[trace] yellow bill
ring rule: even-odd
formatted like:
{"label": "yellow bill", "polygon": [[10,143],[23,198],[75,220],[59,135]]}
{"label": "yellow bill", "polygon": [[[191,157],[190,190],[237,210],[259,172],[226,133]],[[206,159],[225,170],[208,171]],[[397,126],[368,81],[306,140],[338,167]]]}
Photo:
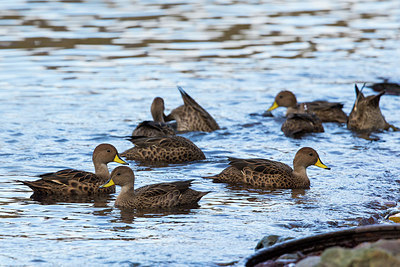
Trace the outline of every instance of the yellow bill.
{"label": "yellow bill", "polygon": [[117,153],[113,161],[121,164],[128,165],[130,165],[128,163],[121,159],[119,155]]}
{"label": "yellow bill", "polygon": [[315,166],[326,169],[330,170],[330,168],[325,165],[321,162],[319,158],[318,158],[317,162],[314,164]]}
{"label": "yellow bill", "polygon": [[105,188],[115,185],[114,181],[111,179],[107,182],[107,183],[99,187],[104,188]]}
{"label": "yellow bill", "polygon": [[275,100],[273,104],[267,111],[271,111],[279,107],[279,106]]}
{"label": "yellow bill", "polygon": [[398,213],[394,215],[391,215],[388,219],[396,223],[400,223],[400,213]]}

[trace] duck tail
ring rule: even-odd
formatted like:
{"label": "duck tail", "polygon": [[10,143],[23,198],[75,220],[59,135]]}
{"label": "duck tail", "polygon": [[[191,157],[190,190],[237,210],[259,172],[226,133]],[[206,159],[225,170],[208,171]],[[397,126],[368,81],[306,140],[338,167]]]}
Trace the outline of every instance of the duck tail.
{"label": "duck tail", "polygon": [[198,199],[198,201],[204,196],[213,191],[208,191],[206,192],[199,192]]}
{"label": "duck tail", "polygon": [[219,179],[219,174],[211,176],[202,176],[202,178],[209,179]]}
{"label": "duck tail", "polygon": [[[37,181],[32,181],[34,182],[28,181],[16,180],[16,182],[22,183],[22,184],[27,186],[33,190],[35,194],[48,194],[49,192],[49,188],[46,186],[42,184],[37,183]],[[39,179],[38,181],[40,181]]]}

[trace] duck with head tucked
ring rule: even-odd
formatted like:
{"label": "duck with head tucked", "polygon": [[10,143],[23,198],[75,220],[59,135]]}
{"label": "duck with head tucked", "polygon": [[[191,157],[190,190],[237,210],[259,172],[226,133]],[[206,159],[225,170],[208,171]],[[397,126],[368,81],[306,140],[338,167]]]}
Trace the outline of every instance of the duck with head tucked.
{"label": "duck with head tucked", "polygon": [[185,207],[197,205],[198,201],[205,195],[210,192],[200,192],[189,188],[193,180],[189,180],[154,184],[141,187],[137,189],[134,189],[135,176],[131,168],[122,166],[116,168],[112,171],[110,180],[102,186],[106,188],[115,185],[121,186],[121,190],[115,202],[115,206],[122,208],[128,208],[140,210],[149,209],[164,209],[180,207]]}
{"label": "duck with head tucked", "polygon": [[95,173],[88,172],[74,169],[66,169],[51,173],[48,173],[40,175],[41,179],[34,181],[18,181],[30,187],[34,192],[34,196],[51,195],[78,196],[84,196],[115,192],[115,187],[105,188],[101,188],[99,187],[109,179],[109,172],[107,164],[111,162],[116,162],[122,164],[129,164],[120,158],[116,148],[110,144],[100,144],[95,149],[92,156],[92,160],[95,168]]}
{"label": "duck with head tucked", "polygon": [[306,172],[306,168],[313,165],[326,169],[331,169],[322,163],[317,152],[313,148],[307,147],[302,147],[296,154],[293,161],[293,169],[286,164],[279,162],[266,159],[250,159],[228,158],[230,166],[223,170],[220,174],[203,178],[210,178],[219,181],[230,183],[240,183],[259,188],[272,189],[306,189],[310,188],[310,181]]}
{"label": "duck with head tucked", "polygon": [[192,131],[196,131],[211,132],[220,129],[219,125],[217,123],[211,115],[203,108],[191,97],[180,87],[178,85],[178,90],[180,91],[184,104],[172,110],[170,114],[166,117],[166,121],[176,120],[177,124],[177,131],[185,132]]}
{"label": "duck with head tucked", "polygon": [[170,124],[165,123],[165,119],[166,117],[164,113],[165,108],[163,99],[159,97],[155,97],[153,101],[151,107],[151,113],[154,121],[144,121],[139,124],[133,131],[132,136],[158,137],[169,136],[175,136],[175,131]]}
{"label": "duck with head tucked", "polygon": [[398,131],[399,129],[392,125],[386,122],[386,121],[380,110],[379,103],[381,96],[386,92],[383,91],[376,95],[373,95],[366,97],[363,94],[359,89],[357,85],[355,85],[356,99],[348,120],[347,127],[348,129],[368,135],[372,132],[382,130],[389,130],[391,127],[394,131]]}
{"label": "duck with head tucked", "polygon": [[287,116],[285,121],[282,125],[281,129],[287,137],[296,138],[301,138],[304,134],[316,132],[316,133],[320,132],[324,132],[324,128],[321,121],[318,116],[314,114],[306,113],[292,113]]}
{"label": "duck with head tucked", "polygon": [[145,162],[176,163],[180,163],[192,161],[205,159],[204,153],[192,142],[188,139],[180,136],[171,136],[169,137],[152,137],[148,138],[144,137],[133,137],[129,139],[135,146],[122,153],[121,156],[126,158],[129,160],[135,160]]}
{"label": "duck with head tucked", "polygon": [[347,119],[347,115],[342,111],[343,104],[338,102],[318,101],[299,103],[297,103],[297,100],[294,94],[290,91],[280,91],[275,98],[273,105],[266,111],[269,112],[279,107],[286,107],[287,109],[286,116],[292,113],[312,113],[316,115],[320,118],[322,122],[333,122],[346,123]]}

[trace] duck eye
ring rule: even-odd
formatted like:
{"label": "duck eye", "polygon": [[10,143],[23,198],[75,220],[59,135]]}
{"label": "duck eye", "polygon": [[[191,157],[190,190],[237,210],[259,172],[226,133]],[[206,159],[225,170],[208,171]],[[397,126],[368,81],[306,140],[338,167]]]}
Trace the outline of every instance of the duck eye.
{"label": "duck eye", "polygon": [[309,156],[313,156],[313,153],[309,153]]}
{"label": "duck eye", "polygon": [[120,176],[120,173],[117,173],[117,176]]}
{"label": "duck eye", "polygon": [[279,98],[283,98],[282,94],[281,96],[280,94]]}
{"label": "duck eye", "polygon": [[107,150],[108,153],[112,152],[110,151],[112,150]]}

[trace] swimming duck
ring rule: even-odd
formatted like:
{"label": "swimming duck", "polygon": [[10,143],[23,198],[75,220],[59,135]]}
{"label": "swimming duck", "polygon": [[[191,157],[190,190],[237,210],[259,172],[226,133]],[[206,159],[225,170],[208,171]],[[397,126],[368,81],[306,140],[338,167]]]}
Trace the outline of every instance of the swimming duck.
{"label": "swimming duck", "polygon": [[388,81],[388,79],[384,79],[384,81],[380,83],[375,83],[367,87],[373,88],[372,89],[377,92],[385,91],[387,93],[385,94],[394,95],[400,95],[400,84],[391,82]]}
{"label": "swimming duck", "polygon": [[41,179],[34,181],[18,181],[30,187],[36,195],[76,195],[80,196],[89,195],[93,195],[103,193],[115,193],[115,187],[107,188],[98,188],[109,179],[109,171],[106,165],[111,162],[115,162],[123,164],[129,164],[120,158],[116,148],[110,144],[100,144],[95,149],[92,156],[92,160],[95,168],[95,173],[88,172],[74,169],[66,169],[51,173],[48,173],[40,175]]}
{"label": "swimming duck", "polygon": [[165,123],[165,119],[166,117],[164,113],[164,101],[161,97],[156,97],[153,101],[151,107],[151,113],[154,121],[144,121],[139,124],[133,131],[132,136],[144,136],[148,137],[167,136],[171,136],[175,135],[175,131],[170,124]]}
{"label": "swimming duck", "polygon": [[356,99],[348,120],[347,127],[348,129],[369,134],[369,133],[380,130],[389,130],[390,127],[395,131],[400,130],[394,126],[387,123],[384,117],[381,112],[379,105],[380,97],[386,92],[382,90],[379,94],[366,97],[363,94],[359,89],[357,85],[355,85]]}
{"label": "swimming duck", "polygon": [[295,138],[299,138],[305,134],[315,132],[325,132],[323,127],[322,122],[315,114],[303,113],[290,113],[287,117],[281,128],[281,129],[287,137]]}
{"label": "swimming duck", "polygon": [[115,206],[122,208],[145,209],[164,209],[176,207],[181,207],[197,205],[197,202],[205,195],[210,192],[200,192],[189,188],[193,180],[189,180],[154,184],[134,189],[134,184],[135,178],[134,173],[131,168],[125,166],[121,166],[114,169],[111,174],[111,177],[108,183],[104,184],[103,187],[107,187],[115,185],[121,186],[121,190],[115,202]]}
{"label": "swimming duck", "polygon": [[230,166],[223,170],[220,174],[203,178],[209,178],[230,183],[241,183],[248,184],[252,186],[270,189],[308,189],[310,186],[310,181],[307,175],[306,170],[307,167],[313,165],[327,169],[331,169],[322,163],[317,152],[313,148],[307,147],[302,147],[296,154],[293,161],[293,169],[289,166],[283,163],[266,159],[250,159],[228,158]]}
{"label": "swimming duck", "polygon": [[180,136],[172,136],[168,137],[152,137],[148,138],[144,137],[132,137],[130,140],[135,146],[121,154],[122,157],[125,157],[129,160],[135,160],[149,162],[181,163],[183,162],[206,159],[204,153],[192,142],[188,139]]}
{"label": "swimming duck", "polygon": [[211,115],[204,109],[191,97],[180,87],[178,85],[178,90],[180,91],[184,104],[173,110],[171,112],[166,118],[166,121],[176,120],[177,124],[177,131],[198,131],[211,132],[220,129],[219,125],[217,123]]}
{"label": "swimming duck", "polygon": [[277,95],[273,104],[267,111],[271,111],[279,107],[287,107],[287,111],[286,116],[292,113],[303,113],[307,112],[316,114],[323,122],[336,122],[343,123],[347,122],[347,116],[342,110],[343,104],[338,102],[318,101],[309,102],[301,103],[297,103],[297,100],[294,94],[290,91],[281,91]]}

